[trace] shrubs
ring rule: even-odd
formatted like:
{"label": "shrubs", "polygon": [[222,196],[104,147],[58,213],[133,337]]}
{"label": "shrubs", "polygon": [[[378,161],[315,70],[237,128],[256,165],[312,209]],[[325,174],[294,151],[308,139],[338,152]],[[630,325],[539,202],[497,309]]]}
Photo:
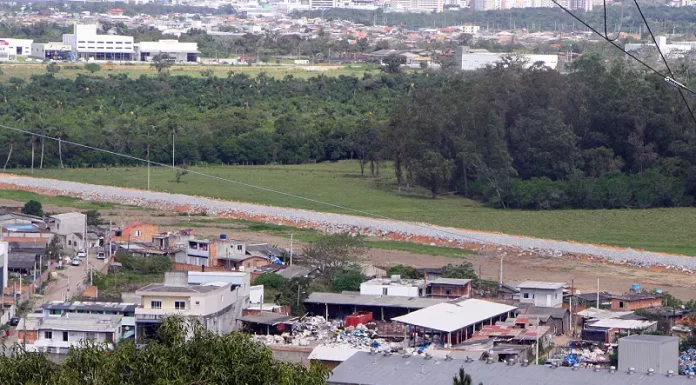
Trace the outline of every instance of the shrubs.
{"label": "shrubs", "polygon": [[490,205],[501,206],[501,199],[508,208],[538,209],[583,208],[590,209],[643,208],[682,206],[691,204],[691,198],[685,194],[685,184],[681,179],[663,175],[654,170],[648,170],[640,174],[632,174],[610,173],[598,178],[590,177],[574,176],[567,180],[553,181],[546,177],[523,180],[516,179],[506,184],[501,197],[497,196],[497,191],[484,191],[484,198]]}

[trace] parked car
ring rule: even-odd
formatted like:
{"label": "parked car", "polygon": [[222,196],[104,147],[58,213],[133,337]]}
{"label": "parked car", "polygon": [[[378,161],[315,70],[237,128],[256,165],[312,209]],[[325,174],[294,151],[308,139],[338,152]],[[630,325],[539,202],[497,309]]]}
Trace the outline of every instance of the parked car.
{"label": "parked car", "polygon": [[86,258],[87,256],[87,254],[85,250],[83,249],[79,249],[77,253],[77,257],[82,258]]}
{"label": "parked car", "polygon": [[106,253],[102,251],[99,251],[97,254],[96,258],[99,259],[106,259]]}
{"label": "parked car", "polygon": [[79,258],[80,257],[76,257],[72,259],[71,264],[74,266],[79,266],[81,262]]}
{"label": "parked car", "polygon": [[9,322],[10,326],[17,326],[19,324],[20,320],[20,318],[18,317],[12,317]]}

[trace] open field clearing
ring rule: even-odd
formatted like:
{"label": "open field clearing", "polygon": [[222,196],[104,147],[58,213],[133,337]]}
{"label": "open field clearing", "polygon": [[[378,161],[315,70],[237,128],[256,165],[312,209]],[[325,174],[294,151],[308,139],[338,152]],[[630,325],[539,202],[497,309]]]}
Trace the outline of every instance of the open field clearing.
{"label": "open field clearing", "polygon": [[[696,228],[696,208],[677,208],[634,210],[573,210],[539,211],[502,210],[485,207],[475,201],[449,196],[434,200],[428,198],[426,193],[418,189],[396,191],[395,179],[389,167],[384,167],[379,178],[360,177],[359,167],[355,161],[294,166],[235,166],[193,167],[192,170],[323,201],[401,220],[424,222],[439,225],[559,240],[567,240],[689,255],[696,255],[696,240],[691,229]],[[355,215],[361,214],[295,198],[257,190],[244,186],[191,174],[184,176],[181,183],[176,183],[172,171],[153,166],[151,170],[151,190],[216,198],[220,199]],[[125,168],[93,169],[35,170],[34,176],[87,183],[147,189],[147,171],[145,167],[123,167]],[[12,170],[27,175],[29,170]]]}
{"label": "open field clearing", "polygon": [[[174,65],[168,70],[172,76],[181,76],[202,77],[201,71],[212,70],[215,76],[224,78],[228,76],[229,71],[246,74],[253,77],[264,71],[269,77],[282,78],[288,75],[301,78],[308,78],[322,74],[328,76],[350,75],[360,77],[366,72],[376,72],[375,68],[368,66],[329,66],[325,65],[304,67],[271,65],[267,66],[195,65]],[[105,77],[109,75],[126,74],[133,79],[143,75],[152,76],[158,75],[155,69],[146,64],[129,65],[109,64],[101,64],[101,70],[92,74],[84,69],[84,63],[71,63],[69,64],[61,64],[61,69],[55,76],[59,78],[74,79],[79,74]],[[19,63],[17,64],[3,64],[0,68],[4,74],[0,76],[0,81],[8,81],[12,76],[27,80],[33,75],[41,75],[46,73],[46,65],[41,63]]]}

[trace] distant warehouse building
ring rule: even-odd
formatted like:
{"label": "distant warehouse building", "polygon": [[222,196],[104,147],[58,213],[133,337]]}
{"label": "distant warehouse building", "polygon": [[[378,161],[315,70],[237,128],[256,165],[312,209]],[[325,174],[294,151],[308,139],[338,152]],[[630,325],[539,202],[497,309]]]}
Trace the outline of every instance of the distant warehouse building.
{"label": "distant warehouse building", "polygon": [[483,68],[489,65],[494,65],[502,61],[505,56],[519,57],[525,61],[524,66],[529,67],[536,63],[541,62],[546,67],[553,69],[557,69],[558,63],[558,55],[535,55],[502,53],[480,52],[480,50],[473,51],[467,47],[459,47],[457,50],[456,59],[461,70],[475,70]]}
{"label": "distant warehouse building", "polygon": [[134,60],[134,39],[132,36],[112,35],[101,35],[97,33],[98,29],[98,24],[74,24],[74,29],[72,34],[63,34],[63,44],[70,45],[73,53],[77,59],[109,60],[114,61],[130,61]]}
{"label": "distant warehouse building", "polygon": [[151,61],[156,55],[168,55],[171,61],[179,63],[182,62],[198,62],[200,53],[196,42],[180,42],[174,39],[163,39],[156,42],[142,42],[135,44],[135,55],[138,61]]}
{"label": "distant warehouse building", "polygon": [[20,56],[24,57],[29,56],[31,52],[31,47],[34,40],[27,39],[0,38],[0,60],[15,60]]}
{"label": "distant warehouse building", "polygon": [[31,46],[31,51],[30,56],[33,58],[43,60],[57,60],[61,61],[66,60],[70,60],[74,57],[71,46],[58,42],[51,42],[47,43],[33,43]]}

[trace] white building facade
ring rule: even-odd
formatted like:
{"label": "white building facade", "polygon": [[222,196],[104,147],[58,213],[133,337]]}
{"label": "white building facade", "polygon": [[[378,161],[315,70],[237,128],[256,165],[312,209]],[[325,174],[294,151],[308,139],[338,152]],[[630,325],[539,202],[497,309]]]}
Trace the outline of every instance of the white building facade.
{"label": "white building facade", "polygon": [[243,287],[224,282],[212,282],[193,285],[188,283],[188,272],[184,271],[165,272],[165,284],[151,284],[136,291],[136,296],[140,297],[140,306],[135,309],[136,329],[136,338],[151,336],[156,329],[167,317],[175,315],[198,320],[206,330],[219,334],[225,334],[237,329],[236,319],[241,317],[242,310],[249,305],[249,287]]}
{"label": "white building facade", "polygon": [[0,60],[4,60],[5,54],[6,52],[8,61],[15,60],[19,57],[28,57],[31,52],[31,47],[34,40],[28,39],[0,38]]}
{"label": "white building facade", "polygon": [[469,51],[468,47],[459,47],[456,56],[459,61],[459,68],[462,70],[475,70],[485,68],[490,65],[494,65],[502,61],[507,56],[524,60],[524,67],[528,68],[536,63],[541,62],[544,66],[555,70],[558,66],[558,55],[529,55],[523,54],[521,55],[506,53],[473,52]]}
{"label": "white building facade", "polygon": [[376,278],[366,282],[363,282],[360,286],[360,295],[387,296],[416,297],[422,297],[424,294],[424,281],[415,279],[401,279],[397,276],[390,278]]}
{"label": "white building facade", "polygon": [[134,47],[136,60],[143,61],[151,61],[156,55],[167,55],[171,61],[179,63],[194,63],[198,62],[200,53],[198,50],[197,43],[193,42],[180,42],[175,39],[163,39],[156,42],[146,42],[136,43]]}
{"label": "white building facade", "polygon": [[31,344],[27,344],[27,351],[63,354],[67,354],[71,347],[78,347],[89,340],[99,343],[106,344],[107,348],[111,348],[122,339],[122,316],[117,315],[93,314],[77,314],[66,314],[57,318],[49,317],[38,321],[36,340]]}
{"label": "white building facade", "polygon": [[76,59],[118,61],[131,61],[135,60],[134,40],[133,36],[110,35],[101,35],[97,33],[98,29],[98,25],[94,24],[74,24],[74,34],[63,34],[63,44],[70,45]]}
{"label": "white building facade", "polygon": [[542,307],[560,307],[563,303],[563,290],[566,285],[565,283],[555,282],[548,282],[526,281],[521,283],[517,286],[520,291],[519,300],[522,303],[527,303]]}

